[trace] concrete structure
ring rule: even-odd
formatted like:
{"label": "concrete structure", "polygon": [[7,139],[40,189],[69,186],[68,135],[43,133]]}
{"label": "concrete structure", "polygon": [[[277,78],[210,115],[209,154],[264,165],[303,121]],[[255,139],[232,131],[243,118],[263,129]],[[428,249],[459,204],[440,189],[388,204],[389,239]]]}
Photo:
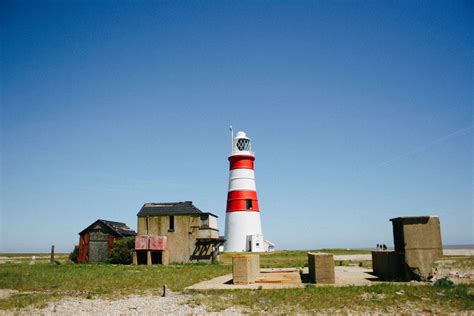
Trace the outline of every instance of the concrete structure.
{"label": "concrete structure", "polygon": [[[255,283],[245,284],[233,284],[232,279],[232,273],[224,275],[189,286],[186,290],[200,291],[219,290],[252,289],[267,289],[304,288],[308,279],[308,268],[299,269],[291,268],[262,268]],[[335,266],[335,273],[336,279],[334,284],[317,283],[315,286],[320,287],[336,287],[357,286],[365,286],[385,283],[374,277],[371,269],[355,266]]]}
{"label": "concrete structure", "polygon": [[[166,247],[154,250],[157,251],[168,251],[168,253],[161,253],[161,263],[167,262],[163,256],[167,257],[169,263],[183,263],[193,261],[211,261],[217,259],[219,245],[223,243],[224,239],[219,236],[219,231],[217,225],[217,216],[211,213],[203,212],[193,205],[191,201],[183,202],[155,203],[146,203],[138,213],[138,237],[142,238],[166,238]],[[136,251],[139,256],[141,250],[153,250],[149,241],[147,245],[145,240],[146,248],[140,247]],[[144,263],[150,261],[137,257],[137,263]],[[157,258],[156,263],[160,263]]]}
{"label": "concrete structure", "polygon": [[394,251],[374,251],[372,254],[373,265],[375,274],[385,279],[410,280],[427,280],[432,278],[433,274],[432,270],[434,261],[443,256],[439,217],[435,216],[417,216],[415,217],[400,217],[391,219],[393,227],[393,232],[395,248]]}
{"label": "concrete structure", "polygon": [[251,141],[244,132],[238,132],[232,140],[232,151],[229,157],[230,167],[229,181],[226,212],[226,219],[224,251],[229,252],[262,252],[269,248],[263,237],[261,226],[260,214],[255,181],[254,164],[255,156],[252,150]]}
{"label": "concrete structure", "polygon": [[378,276],[385,280],[409,279],[409,275],[405,275],[407,271],[404,267],[404,259],[402,255],[398,254],[394,251],[388,251],[379,250],[375,251],[372,251],[372,265],[373,273]]}
{"label": "concrete structure", "polygon": [[80,232],[78,262],[83,263],[89,262],[93,263],[98,262],[103,262],[107,260],[111,254],[113,246],[118,239],[125,237],[134,236],[137,234],[124,223],[99,219]]}
{"label": "concrete structure", "polygon": [[406,265],[415,278],[426,279],[433,277],[432,270],[434,261],[442,257],[443,253],[441,235],[439,216],[420,216],[418,217],[402,217],[391,219],[393,228],[395,252],[404,256]]}
{"label": "concrete structure", "polygon": [[260,271],[260,259],[259,255],[240,255],[232,257],[232,265],[233,283],[238,285],[255,283],[259,275]]}
{"label": "concrete structure", "polygon": [[312,283],[329,284],[335,284],[335,275],[334,258],[332,254],[324,253],[308,253],[308,265],[309,277]]}

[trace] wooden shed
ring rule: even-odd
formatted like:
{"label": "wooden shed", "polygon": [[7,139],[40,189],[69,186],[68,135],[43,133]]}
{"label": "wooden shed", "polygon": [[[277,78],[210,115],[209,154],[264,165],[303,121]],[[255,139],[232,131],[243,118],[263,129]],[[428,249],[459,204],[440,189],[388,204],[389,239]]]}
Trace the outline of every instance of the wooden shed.
{"label": "wooden shed", "polygon": [[78,263],[83,263],[90,262],[90,263],[106,261],[111,254],[111,252],[116,240],[124,237],[135,236],[136,232],[131,229],[124,223],[99,219],[80,232]]}

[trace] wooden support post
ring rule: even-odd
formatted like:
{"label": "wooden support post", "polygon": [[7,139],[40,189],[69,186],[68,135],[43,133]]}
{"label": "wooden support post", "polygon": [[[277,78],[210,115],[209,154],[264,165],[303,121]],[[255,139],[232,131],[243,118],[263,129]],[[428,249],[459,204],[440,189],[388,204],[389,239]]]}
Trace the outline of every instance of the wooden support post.
{"label": "wooden support post", "polygon": [[152,265],[152,260],[151,251],[148,250],[147,253],[147,265]]}
{"label": "wooden support post", "polygon": [[216,246],[212,246],[212,256],[211,263],[216,263],[218,262],[218,258],[219,250],[217,244]]}
{"label": "wooden support post", "polygon": [[170,262],[169,255],[169,251],[167,250],[163,250],[161,254],[162,254],[162,259],[161,261],[162,265],[169,265],[169,260]]}
{"label": "wooden support post", "polygon": [[53,244],[51,247],[50,262],[50,263],[54,263],[54,251],[55,247]]}
{"label": "wooden support post", "polygon": [[132,253],[132,264],[134,265],[138,265],[138,262],[137,253],[138,252],[134,251]]}

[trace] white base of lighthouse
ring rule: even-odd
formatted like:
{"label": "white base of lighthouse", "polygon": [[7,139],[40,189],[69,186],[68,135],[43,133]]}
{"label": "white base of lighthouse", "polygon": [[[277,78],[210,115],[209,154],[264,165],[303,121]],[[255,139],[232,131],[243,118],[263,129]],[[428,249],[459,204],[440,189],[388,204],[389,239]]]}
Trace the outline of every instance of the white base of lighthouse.
{"label": "white base of lighthouse", "polygon": [[255,236],[262,236],[263,239],[261,227],[260,213],[253,211],[235,211],[226,213],[225,236],[224,252],[241,252],[250,251],[255,252],[264,251],[263,248],[252,245],[255,241],[251,241],[259,238]]}

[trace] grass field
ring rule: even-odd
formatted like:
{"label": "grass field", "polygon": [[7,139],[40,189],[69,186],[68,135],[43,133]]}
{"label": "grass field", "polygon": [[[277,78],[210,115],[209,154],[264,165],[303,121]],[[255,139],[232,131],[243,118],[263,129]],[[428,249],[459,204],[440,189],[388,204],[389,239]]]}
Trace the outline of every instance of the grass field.
{"label": "grass field", "polygon": [[393,312],[411,314],[415,312],[440,313],[474,310],[474,286],[458,285],[452,288],[442,289],[428,285],[415,286],[395,284],[383,284],[370,286],[357,287],[353,286],[347,287],[320,287],[310,286],[303,289],[255,290],[211,291],[204,294],[198,293],[194,294],[188,303],[192,306],[204,304],[210,311],[221,311],[228,307],[239,306],[256,313],[265,312],[282,312],[286,314],[324,311],[328,313],[342,313],[362,311]]}
{"label": "grass field", "polygon": [[[220,255],[221,264],[192,264],[161,266],[136,266],[101,264],[75,264],[67,263],[66,256],[56,256],[62,263],[59,265],[47,263],[46,254],[33,254],[42,259],[33,265],[28,265],[32,254],[7,256],[15,261],[0,264],[0,289],[13,289],[21,292],[0,300],[0,310],[25,307],[31,305],[40,307],[51,301],[70,296],[76,296],[88,298],[111,297],[149,292],[159,294],[164,283],[173,291],[181,291],[186,287],[201,281],[231,272],[231,254]],[[399,311],[411,313],[411,308],[418,311],[442,312],[474,310],[474,285],[457,285],[451,288],[437,288],[430,285],[413,286],[401,284],[385,284],[376,286],[334,288],[309,286],[303,289],[235,291],[213,291],[190,294],[189,305],[204,305],[211,310],[220,311],[231,306],[241,306],[257,313],[270,310],[288,313],[308,311],[337,311],[346,308],[355,311]],[[308,251],[277,251],[272,253],[261,254],[261,267],[302,267],[306,265]],[[472,267],[472,257],[456,257],[449,262],[453,266]],[[337,254],[367,254],[366,250],[325,249],[321,251]],[[371,262],[336,261],[336,265],[359,264],[369,266]],[[8,257],[4,254],[0,254],[2,258]]]}
{"label": "grass field", "polygon": [[6,309],[14,307],[21,307],[30,304],[42,303],[50,299],[54,299],[73,294],[91,298],[97,296],[117,296],[153,290],[161,291],[162,286],[166,284],[171,290],[180,291],[192,284],[230,272],[231,267],[227,265],[192,264],[163,266],[159,265],[150,267],[144,266],[117,265],[103,264],[63,264],[59,265],[43,263],[33,265],[23,264],[7,264],[0,265],[0,289],[12,289],[27,292],[29,297],[19,294],[0,301],[0,309]]}
{"label": "grass field", "polygon": [[[307,251],[299,250],[294,251],[277,251],[269,253],[264,253],[260,254],[260,258],[261,268],[266,268],[303,267],[307,266]],[[318,250],[312,250],[309,252],[322,252],[331,253],[335,255],[367,254],[370,254],[370,251],[366,250],[342,249],[320,249]],[[232,256],[233,256],[239,253],[225,253],[220,255],[220,260],[225,264],[232,264]],[[342,261],[336,261],[335,265],[347,265],[350,263],[355,264],[359,264],[359,261]],[[363,265],[367,266],[369,262],[364,262]]]}

